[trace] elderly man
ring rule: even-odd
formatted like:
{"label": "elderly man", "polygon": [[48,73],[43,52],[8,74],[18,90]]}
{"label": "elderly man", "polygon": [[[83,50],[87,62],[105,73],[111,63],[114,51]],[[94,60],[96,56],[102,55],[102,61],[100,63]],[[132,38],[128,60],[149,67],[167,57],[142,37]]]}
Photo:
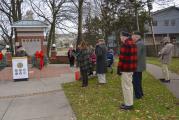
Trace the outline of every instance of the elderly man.
{"label": "elderly man", "polygon": [[129,110],[133,108],[133,89],[132,78],[133,72],[137,71],[136,70],[137,64],[137,48],[133,41],[130,37],[130,34],[126,32],[122,32],[120,38],[122,43],[121,45],[119,58],[118,69],[118,73],[121,73],[122,90],[124,98],[124,104],[123,104],[119,107],[124,110]]}
{"label": "elderly man", "polygon": [[160,50],[159,54],[162,65],[162,70],[164,78],[165,79],[160,79],[162,82],[169,83],[170,81],[169,73],[168,68],[168,63],[169,65],[172,57],[172,51],[174,46],[171,42],[170,44],[170,38],[168,37],[164,37],[163,41],[162,42],[164,45],[162,49]]}
{"label": "elderly man", "polygon": [[141,99],[142,98],[144,94],[143,95],[142,82],[142,73],[146,68],[146,51],[144,43],[142,39],[141,38],[141,33],[136,31],[136,32],[133,33],[132,38],[135,43],[136,43],[137,47],[137,68],[133,75],[133,85],[135,94],[135,98],[137,99]]}

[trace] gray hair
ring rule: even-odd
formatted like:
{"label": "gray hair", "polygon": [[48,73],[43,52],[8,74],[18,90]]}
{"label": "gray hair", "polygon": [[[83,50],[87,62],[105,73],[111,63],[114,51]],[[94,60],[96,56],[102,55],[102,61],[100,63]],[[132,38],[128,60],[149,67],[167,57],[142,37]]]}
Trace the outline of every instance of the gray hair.
{"label": "gray hair", "polygon": [[164,43],[169,43],[170,42],[170,38],[168,37],[164,37],[162,41]]}

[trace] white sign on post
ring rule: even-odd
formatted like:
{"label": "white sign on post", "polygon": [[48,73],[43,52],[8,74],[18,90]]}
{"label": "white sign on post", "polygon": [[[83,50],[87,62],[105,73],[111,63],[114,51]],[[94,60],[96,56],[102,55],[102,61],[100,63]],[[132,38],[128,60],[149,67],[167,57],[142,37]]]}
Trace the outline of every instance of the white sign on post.
{"label": "white sign on post", "polygon": [[27,57],[13,57],[12,60],[13,74],[13,79],[27,79],[29,77],[28,74],[28,62],[26,61],[28,61]]}

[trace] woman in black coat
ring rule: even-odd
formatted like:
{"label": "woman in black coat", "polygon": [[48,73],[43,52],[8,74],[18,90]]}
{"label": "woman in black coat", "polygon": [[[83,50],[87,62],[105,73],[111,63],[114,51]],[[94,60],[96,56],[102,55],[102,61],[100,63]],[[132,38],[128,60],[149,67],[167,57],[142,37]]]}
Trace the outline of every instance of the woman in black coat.
{"label": "woman in black coat", "polygon": [[98,78],[99,83],[103,83],[102,84],[106,83],[106,79],[105,74],[107,71],[107,48],[103,39],[99,39],[97,44],[96,47],[95,52],[97,61],[96,64],[96,71]]}

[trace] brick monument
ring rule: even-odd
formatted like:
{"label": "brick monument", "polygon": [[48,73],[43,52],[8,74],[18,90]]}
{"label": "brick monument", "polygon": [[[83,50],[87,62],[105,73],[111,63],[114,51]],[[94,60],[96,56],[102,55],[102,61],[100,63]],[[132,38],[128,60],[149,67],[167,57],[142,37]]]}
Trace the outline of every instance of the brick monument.
{"label": "brick monument", "polygon": [[41,49],[46,55],[47,51],[47,44],[46,35],[47,37],[48,24],[47,24],[44,22],[36,20],[21,20],[12,24],[12,28],[14,29],[15,33],[15,51],[17,50],[17,46],[22,45],[25,50],[29,56],[30,56],[34,55],[36,51],[40,51]]}

